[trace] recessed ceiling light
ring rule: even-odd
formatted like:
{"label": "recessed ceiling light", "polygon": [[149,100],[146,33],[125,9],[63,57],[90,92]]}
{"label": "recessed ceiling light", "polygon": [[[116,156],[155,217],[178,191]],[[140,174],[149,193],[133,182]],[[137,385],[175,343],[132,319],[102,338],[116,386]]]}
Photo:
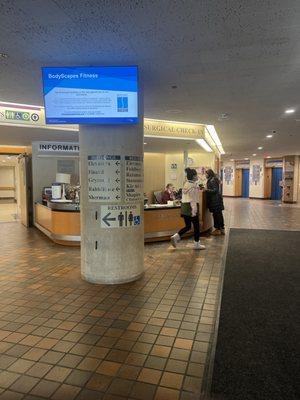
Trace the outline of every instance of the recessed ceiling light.
{"label": "recessed ceiling light", "polygon": [[271,156],[267,156],[267,158],[271,158]]}
{"label": "recessed ceiling light", "polygon": [[8,58],[8,54],[4,53],[0,53],[0,58],[5,58],[3,59]]}
{"label": "recessed ceiling light", "polygon": [[144,141],[144,145],[147,145],[146,141],[145,143]]}
{"label": "recessed ceiling light", "polygon": [[249,160],[249,158],[244,158],[244,160]]}
{"label": "recessed ceiling light", "polygon": [[256,156],[258,154],[254,153],[253,152],[252,156]]}
{"label": "recessed ceiling light", "polygon": [[295,112],[295,109],[286,109],[285,112],[286,114],[290,114]]}
{"label": "recessed ceiling light", "polygon": [[263,148],[264,147],[260,146],[259,145],[258,150],[262,150]]}
{"label": "recessed ceiling light", "polygon": [[272,138],[274,136],[271,134],[266,135],[267,138]]}
{"label": "recessed ceiling light", "polygon": [[230,159],[230,161],[234,161],[234,159]]}

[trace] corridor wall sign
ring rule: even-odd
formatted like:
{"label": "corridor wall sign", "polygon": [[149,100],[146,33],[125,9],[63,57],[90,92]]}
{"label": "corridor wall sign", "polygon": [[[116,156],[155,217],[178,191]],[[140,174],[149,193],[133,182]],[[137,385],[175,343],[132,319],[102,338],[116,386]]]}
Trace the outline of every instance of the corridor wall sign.
{"label": "corridor wall sign", "polygon": [[224,181],[225,181],[227,185],[231,185],[233,181],[233,167],[231,166],[225,166],[224,169]]}
{"label": "corridor wall sign", "polygon": [[90,202],[121,202],[121,182],[122,178],[121,171],[121,155],[88,155],[88,197]]}
{"label": "corridor wall sign", "polygon": [[144,134],[147,138],[147,136],[170,137],[187,138],[191,138],[195,139],[204,137],[205,129],[205,125],[201,124],[196,124],[181,122],[169,121],[161,120],[157,120],[145,118],[144,121]]}
{"label": "corridor wall sign", "polygon": [[260,177],[261,167],[259,164],[255,164],[253,165],[252,166],[252,184],[257,185],[258,185],[260,181]]}
{"label": "corridor wall sign", "polygon": [[13,103],[0,102],[0,123],[5,124],[10,124],[17,125],[15,124],[26,125],[35,125],[39,126],[44,123],[44,111],[43,107],[35,106],[13,104]]}
{"label": "corridor wall sign", "polygon": [[130,202],[141,201],[143,198],[143,158],[138,156],[125,156],[125,201]]}
{"label": "corridor wall sign", "polygon": [[128,205],[124,204],[122,205],[105,205],[101,206],[101,228],[133,228],[139,226],[141,223],[141,218],[140,205],[138,204]]}
{"label": "corridor wall sign", "polygon": [[37,146],[37,150],[39,154],[51,153],[52,154],[56,153],[57,154],[74,155],[78,155],[79,157],[79,143],[77,142],[48,142],[42,141],[44,142],[32,142]]}

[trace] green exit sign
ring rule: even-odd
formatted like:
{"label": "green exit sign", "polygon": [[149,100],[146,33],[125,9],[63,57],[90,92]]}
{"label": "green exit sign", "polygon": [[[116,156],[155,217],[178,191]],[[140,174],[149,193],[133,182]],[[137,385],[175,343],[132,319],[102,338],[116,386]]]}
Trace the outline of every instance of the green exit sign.
{"label": "green exit sign", "polygon": [[17,111],[11,110],[5,110],[5,118],[11,120],[16,120],[29,121],[30,119],[30,113],[28,112]]}

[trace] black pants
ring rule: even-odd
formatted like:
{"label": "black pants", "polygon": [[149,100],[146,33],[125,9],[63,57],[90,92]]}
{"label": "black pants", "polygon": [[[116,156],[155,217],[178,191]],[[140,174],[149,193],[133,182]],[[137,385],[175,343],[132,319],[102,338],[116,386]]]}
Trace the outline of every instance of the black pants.
{"label": "black pants", "polygon": [[224,220],[223,216],[222,211],[217,211],[219,212],[213,212],[214,226],[214,228],[220,230],[220,229],[224,229]]}
{"label": "black pants", "polygon": [[200,229],[199,218],[198,216],[192,217],[188,216],[184,216],[185,226],[185,227],[181,229],[178,233],[180,237],[191,229],[192,224],[193,224],[194,232],[194,239],[197,243],[199,241],[200,237]]}

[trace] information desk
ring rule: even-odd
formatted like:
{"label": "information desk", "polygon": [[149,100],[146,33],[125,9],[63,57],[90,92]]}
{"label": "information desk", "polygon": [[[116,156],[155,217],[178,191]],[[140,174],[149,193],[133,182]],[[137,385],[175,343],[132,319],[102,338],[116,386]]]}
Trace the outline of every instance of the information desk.
{"label": "information desk", "polygon": [[76,246],[80,245],[80,213],[79,209],[71,209],[70,203],[62,204],[48,202],[48,207],[39,203],[35,203],[35,226],[39,229],[57,244]]}
{"label": "information desk", "polygon": [[[48,207],[36,202],[35,209],[35,226],[56,243],[64,245],[80,245],[80,214],[78,205],[72,204],[54,203],[48,202]],[[168,240],[171,235],[175,233],[184,226],[184,222],[181,216],[181,210],[180,206],[151,205],[144,209],[144,222],[145,242]],[[212,221],[211,214],[206,207],[204,194],[200,192],[200,227],[202,233],[212,228]]]}

